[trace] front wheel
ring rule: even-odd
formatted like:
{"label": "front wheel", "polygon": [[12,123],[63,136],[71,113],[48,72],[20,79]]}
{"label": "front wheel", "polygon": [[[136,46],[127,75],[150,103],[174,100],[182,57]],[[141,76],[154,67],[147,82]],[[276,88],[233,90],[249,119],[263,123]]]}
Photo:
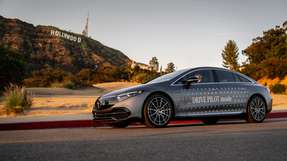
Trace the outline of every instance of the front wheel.
{"label": "front wheel", "polygon": [[250,100],[247,107],[246,121],[250,123],[256,123],[263,122],[266,116],[266,106],[265,102],[263,98],[259,96],[253,96]]}
{"label": "front wheel", "polygon": [[173,113],[173,108],[170,99],[163,95],[159,94],[156,94],[149,97],[148,98],[144,106],[144,114],[145,124],[149,127],[158,127],[156,128],[166,127],[172,117]]}

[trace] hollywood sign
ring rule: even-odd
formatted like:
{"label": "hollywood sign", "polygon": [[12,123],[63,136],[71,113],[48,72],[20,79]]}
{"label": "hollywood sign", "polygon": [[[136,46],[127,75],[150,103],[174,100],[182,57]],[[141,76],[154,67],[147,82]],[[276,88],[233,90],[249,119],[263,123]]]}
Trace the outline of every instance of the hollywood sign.
{"label": "hollywood sign", "polygon": [[80,37],[70,34],[60,31],[56,30],[51,30],[50,34],[53,36],[61,37],[62,38],[72,41],[79,43],[81,43],[81,37]]}

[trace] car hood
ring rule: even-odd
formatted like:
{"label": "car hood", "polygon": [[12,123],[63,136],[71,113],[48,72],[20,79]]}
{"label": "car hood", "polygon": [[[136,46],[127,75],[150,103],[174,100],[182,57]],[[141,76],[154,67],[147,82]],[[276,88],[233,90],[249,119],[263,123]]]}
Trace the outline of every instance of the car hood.
{"label": "car hood", "polygon": [[139,85],[130,87],[117,90],[110,92],[101,96],[103,98],[107,97],[111,97],[116,96],[123,93],[130,92],[138,90],[144,90],[146,86],[147,87],[148,85],[146,84],[143,84]]}

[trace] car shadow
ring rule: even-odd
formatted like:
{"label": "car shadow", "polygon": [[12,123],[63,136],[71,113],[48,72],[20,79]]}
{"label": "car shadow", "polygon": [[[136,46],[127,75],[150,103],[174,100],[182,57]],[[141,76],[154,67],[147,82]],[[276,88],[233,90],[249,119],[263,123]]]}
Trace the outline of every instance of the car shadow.
{"label": "car shadow", "polygon": [[[168,128],[185,127],[198,127],[202,126],[202,127],[206,126],[210,126],[227,125],[233,125],[250,124],[258,124],[256,123],[248,123],[244,120],[221,120],[217,123],[212,125],[208,124],[206,124],[198,120],[187,120],[181,121],[183,122],[177,120],[176,123],[171,123],[167,126],[164,128]],[[145,124],[144,123],[136,122],[137,123],[133,123],[127,127],[129,128],[127,129],[163,129],[161,128],[152,128],[145,126]],[[262,123],[259,124],[263,124],[275,122],[285,121],[287,120],[273,119],[267,119]],[[100,127],[109,127],[109,125],[104,125],[102,126],[97,126]],[[120,128],[115,128],[118,129],[122,129]],[[188,123],[189,122],[191,123]]]}

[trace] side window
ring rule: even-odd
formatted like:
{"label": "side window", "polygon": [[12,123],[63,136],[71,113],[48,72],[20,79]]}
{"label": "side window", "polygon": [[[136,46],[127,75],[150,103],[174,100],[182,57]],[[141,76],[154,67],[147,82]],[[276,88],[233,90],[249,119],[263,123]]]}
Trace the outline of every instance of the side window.
{"label": "side window", "polygon": [[189,74],[184,77],[177,82],[176,84],[182,84],[183,81],[184,83],[184,81],[189,79],[191,77],[195,77],[193,76],[199,77],[200,81],[199,83],[203,83],[214,82],[214,79],[211,71],[209,70],[198,70],[200,71],[196,71]]}
{"label": "side window", "polygon": [[216,80],[219,82],[236,82],[235,77],[234,78],[233,73],[226,71],[216,70],[214,71],[216,76]]}
{"label": "side window", "polygon": [[236,81],[237,82],[251,82],[249,80],[237,74],[234,74]]}

